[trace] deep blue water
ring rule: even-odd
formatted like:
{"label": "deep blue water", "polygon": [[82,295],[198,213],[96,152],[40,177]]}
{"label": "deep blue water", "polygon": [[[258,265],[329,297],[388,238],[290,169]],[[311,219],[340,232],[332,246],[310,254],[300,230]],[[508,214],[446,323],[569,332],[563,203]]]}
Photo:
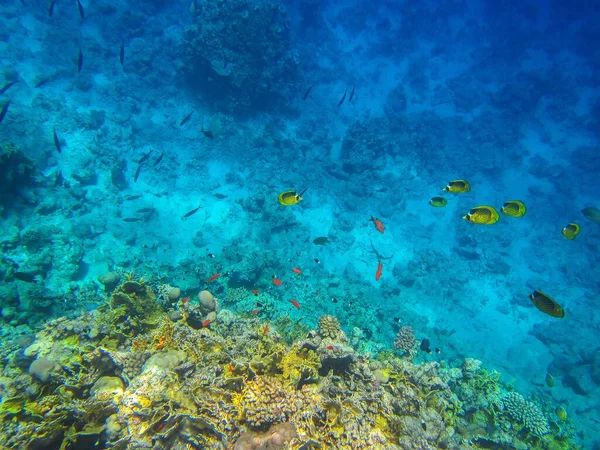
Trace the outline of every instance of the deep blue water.
{"label": "deep blue water", "polygon": [[[103,301],[99,276],[111,271],[134,272],[194,296],[212,274],[222,273],[213,286],[223,298],[235,287],[267,291],[281,302],[261,313],[269,320],[288,313],[314,327],[321,314],[334,314],[365,352],[391,348],[399,326],[411,325],[419,339],[428,338],[441,353],[420,354],[417,360],[477,358],[550,410],[563,404],[585,449],[599,443],[600,351],[598,340],[600,284],[600,210],[592,221],[581,210],[600,207],[600,52],[600,11],[594,2],[535,1],[521,2],[473,1],[388,2],[332,1],[223,1],[165,2],[82,0],[83,19],[76,2],[58,0],[52,8],[43,1],[3,2],[0,8],[0,88],[16,81],[0,97],[5,114],[0,124],[0,214],[2,334],[8,341],[53,317],[94,309]],[[522,200],[528,213],[518,219],[503,214],[494,225],[478,225],[462,219],[473,207],[487,205],[499,210],[507,200]],[[538,311],[528,296],[536,289],[545,292],[567,312],[562,319]],[[307,188],[300,203],[288,207],[278,204],[278,193]],[[468,180],[471,192],[454,194],[442,191],[450,180]],[[254,309],[254,298],[225,305],[240,314]],[[571,222],[581,227],[579,235],[570,241],[560,232]],[[433,196],[444,196],[448,205],[436,209],[427,203]],[[386,226],[382,235],[370,220],[373,215]],[[31,274],[38,282],[19,280],[15,273]],[[329,236],[328,245],[314,245],[314,238]],[[282,291],[272,284],[273,275],[284,282]],[[544,380],[549,373],[557,382],[551,389]]]}

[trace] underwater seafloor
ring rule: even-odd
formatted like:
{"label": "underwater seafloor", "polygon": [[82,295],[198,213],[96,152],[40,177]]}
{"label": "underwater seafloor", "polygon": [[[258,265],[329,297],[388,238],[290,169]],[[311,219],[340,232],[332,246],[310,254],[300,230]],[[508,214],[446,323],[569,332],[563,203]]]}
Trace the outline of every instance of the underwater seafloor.
{"label": "underwater seafloor", "polygon": [[[55,0],[0,4],[0,212],[1,404],[0,448],[31,449],[309,449],[313,448],[366,449],[600,449],[600,348],[597,340],[600,254],[600,107],[597,8],[590,2],[403,1],[389,2],[240,0],[176,2]],[[518,198],[528,210],[521,218],[500,213],[498,222],[484,226],[461,219],[476,206],[500,207]],[[535,290],[546,292],[566,315],[535,306],[529,296]],[[443,192],[450,180],[469,180],[469,192]],[[277,197],[291,190],[303,198]]]}

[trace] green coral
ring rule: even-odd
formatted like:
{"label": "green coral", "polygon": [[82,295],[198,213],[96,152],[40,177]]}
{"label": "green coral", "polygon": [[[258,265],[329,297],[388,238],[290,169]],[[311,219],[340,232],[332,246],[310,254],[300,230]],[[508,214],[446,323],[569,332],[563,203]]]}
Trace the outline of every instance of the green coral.
{"label": "green coral", "polygon": [[277,318],[274,322],[274,325],[280,333],[285,342],[291,345],[295,341],[307,335],[310,329],[307,325],[301,323],[302,317],[298,319],[292,319],[290,316],[286,315]]}
{"label": "green coral", "polygon": [[289,352],[281,359],[280,367],[283,371],[283,377],[287,380],[290,385],[297,386],[302,381],[307,381],[318,377],[318,371],[321,367],[321,362],[318,356],[314,351],[306,349],[307,348],[301,349],[297,345],[293,345]]}
{"label": "green coral", "polygon": [[133,280],[133,274],[129,274],[128,278],[115,289],[106,307],[100,309],[99,321],[110,324],[114,328],[124,333],[129,334],[133,332],[140,332],[157,326],[160,321],[160,315],[162,310],[156,299],[156,294],[153,290],[143,279]]}

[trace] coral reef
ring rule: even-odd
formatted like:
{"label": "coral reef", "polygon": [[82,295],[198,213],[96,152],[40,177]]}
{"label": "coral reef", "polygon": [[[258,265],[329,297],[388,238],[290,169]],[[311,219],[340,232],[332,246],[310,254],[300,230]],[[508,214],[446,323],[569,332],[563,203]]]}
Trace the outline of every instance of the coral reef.
{"label": "coral reef", "polygon": [[217,107],[228,113],[246,113],[284,104],[288,101],[291,91],[298,79],[298,59],[292,48],[289,33],[289,20],[283,4],[269,0],[262,0],[250,3],[246,0],[234,0],[225,2],[208,1],[199,3],[197,8],[193,10],[194,22],[185,32],[185,51],[187,62],[184,69],[193,86]]}
{"label": "coral reef", "polygon": [[[477,360],[467,359],[460,368],[449,368],[437,361],[416,364],[391,352],[381,352],[375,360],[349,346],[337,319],[331,315],[320,316],[318,330],[308,330],[288,348],[276,326],[266,327],[257,317],[241,318],[224,309],[210,327],[195,328],[185,320],[171,321],[152,286],[130,274],[115,290],[101,309],[78,317],[56,319],[21,344],[3,348],[6,363],[0,389],[2,395],[0,445],[15,448],[171,448],[259,449],[276,448],[402,449],[469,448],[534,445],[544,448],[568,448],[568,435],[550,426],[541,409],[513,391],[503,395],[497,372],[488,372]],[[206,308],[217,308],[217,303],[205,293],[198,299]],[[407,339],[399,339],[407,352],[415,345],[411,328]],[[179,304],[185,317],[185,304]]]}
{"label": "coral reef", "polygon": [[5,143],[0,143],[0,166],[2,171],[0,174],[0,204],[5,204],[12,196],[20,194],[22,190],[28,187],[32,184],[35,167],[34,163],[18,148],[10,141]]}

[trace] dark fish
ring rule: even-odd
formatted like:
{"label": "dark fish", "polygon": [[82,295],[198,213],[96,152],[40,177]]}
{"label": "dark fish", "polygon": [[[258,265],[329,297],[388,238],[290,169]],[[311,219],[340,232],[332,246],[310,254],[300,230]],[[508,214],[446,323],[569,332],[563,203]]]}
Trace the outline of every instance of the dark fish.
{"label": "dark fish", "polygon": [[429,339],[423,339],[421,342],[420,346],[420,350],[424,351],[431,354],[430,343]]}
{"label": "dark fish", "polygon": [[206,255],[210,258],[215,258],[216,255],[212,254],[213,253],[209,253]]}
{"label": "dark fish", "polygon": [[81,0],[77,0],[77,4],[80,16],[82,20],[86,18],[85,17],[84,9],[80,1]]}
{"label": "dark fish", "polygon": [[263,304],[259,302],[258,303],[257,301],[256,306],[260,308],[261,307],[263,307]]}
{"label": "dark fish", "polygon": [[126,222],[136,222],[141,220],[141,218],[123,218],[123,221]]}
{"label": "dark fish", "polygon": [[35,283],[38,281],[35,279],[35,275],[23,272],[16,272],[13,274],[15,278],[21,281],[29,283]]}
{"label": "dark fish", "polygon": [[538,309],[543,312],[553,317],[560,318],[565,318],[565,311],[559,304],[546,294],[538,290],[534,290],[534,292],[529,296],[531,300]]}
{"label": "dark fish", "polygon": [[351,94],[349,98],[349,103],[352,103],[352,100],[355,92],[355,88],[354,86],[351,92]]}
{"label": "dark fish", "polygon": [[337,105],[337,107],[339,107],[343,104],[347,94],[347,87],[346,89],[343,96],[340,100]]}
{"label": "dark fish", "polygon": [[142,164],[149,159],[150,156],[153,151],[153,149],[149,149],[151,150],[141,158],[138,162],[138,164]]}
{"label": "dark fish", "polygon": [[164,151],[163,151],[154,163],[153,166],[154,167],[155,167],[160,163],[163,158],[164,154]]}
{"label": "dark fish", "polygon": [[218,199],[222,199],[227,198],[227,195],[219,193],[214,193],[216,194],[212,194]]}
{"label": "dark fish", "polygon": [[104,231],[100,231],[102,232],[91,233],[86,236],[84,238],[91,239],[95,238],[105,233]]}
{"label": "dark fish", "polygon": [[191,116],[192,116],[194,111],[192,111],[186,115],[180,122],[179,126],[182,126],[190,120]]}
{"label": "dark fish", "polygon": [[439,354],[441,353],[441,350],[440,349],[436,347],[435,350],[436,353]]}
{"label": "dark fish", "polygon": [[48,12],[48,16],[51,17],[52,17],[54,9],[55,4],[55,0],[52,0],[49,5]]}
{"label": "dark fish", "polygon": [[394,317],[393,320],[397,323],[399,323],[401,319],[397,317]]}
{"label": "dark fish", "polygon": [[7,101],[0,112],[0,122],[1,124],[3,120],[6,115],[8,108],[10,104],[10,100],[8,101]]}
{"label": "dark fish", "polygon": [[338,299],[334,297],[331,298],[333,299],[331,299],[333,303],[337,303],[338,301]]}
{"label": "dark fish", "polygon": [[586,207],[581,211],[586,218],[595,223],[600,224],[600,211],[598,208],[592,207]]}
{"label": "dark fish", "polygon": [[125,200],[129,201],[137,199],[142,197],[142,195],[129,195],[131,196],[127,196],[126,195]]}
{"label": "dark fish", "polygon": [[306,91],[303,96],[302,99],[302,100],[306,100],[306,99],[310,93],[312,89],[314,86],[315,85],[311,85]]}
{"label": "dark fish", "polygon": [[212,139],[214,137],[214,133],[210,130],[205,130],[203,124],[202,127],[201,131],[204,135],[204,136]]}
{"label": "dark fish", "polygon": [[137,213],[141,213],[141,214],[145,213],[149,213],[155,211],[156,208],[152,207],[148,207],[150,208],[143,208],[136,211]]}
{"label": "dark fish", "polygon": [[320,260],[318,258],[314,258],[314,262],[318,264],[320,263]]}
{"label": "dark fish", "polygon": [[38,88],[43,86],[45,85],[52,80],[52,77],[47,77],[40,80],[36,85],[35,83],[34,88]]}
{"label": "dark fish", "polygon": [[78,72],[81,72],[83,65],[83,55],[81,47],[79,47],[78,59],[78,63],[77,68],[78,66]]}
{"label": "dark fish", "polygon": [[55,147],[59,154],[61,154],[62,150],[62,148],[60,142],[60,141],[56,132],[56,131],[55,127],[53,131],[53,136]]}
{"label": "dark fish", "polygon": [[138,179],[140,175],[143,164],[140,164],[137,169],[134,176],[134,183],[137,182]]}
{"label": "dark fish", "polygon": [[198,207],[192,210],[185,214],[182,218],[183,219],[187,218],[195,214],[201,207],[202,206],[198,206]]}
{"label": "dark fish", "polygon": [[0,95],[4,94],[4,93],[14,85],[18,83],[18,80],[16,80],[8,83],[0,89]]}
{"label": "dark fish", "polygon": [[313,240],[313,244],[323,246],[321,245],[325,245],[329,244],[330,240],[327,236],[322,236],[324,237],[318,237]]}
{"label": "dark fish", "polygon": [[121,43],[120,49],[119,58],[121,66],[125,65],[124,64],[125,53],[124,52],[124,42]]}

